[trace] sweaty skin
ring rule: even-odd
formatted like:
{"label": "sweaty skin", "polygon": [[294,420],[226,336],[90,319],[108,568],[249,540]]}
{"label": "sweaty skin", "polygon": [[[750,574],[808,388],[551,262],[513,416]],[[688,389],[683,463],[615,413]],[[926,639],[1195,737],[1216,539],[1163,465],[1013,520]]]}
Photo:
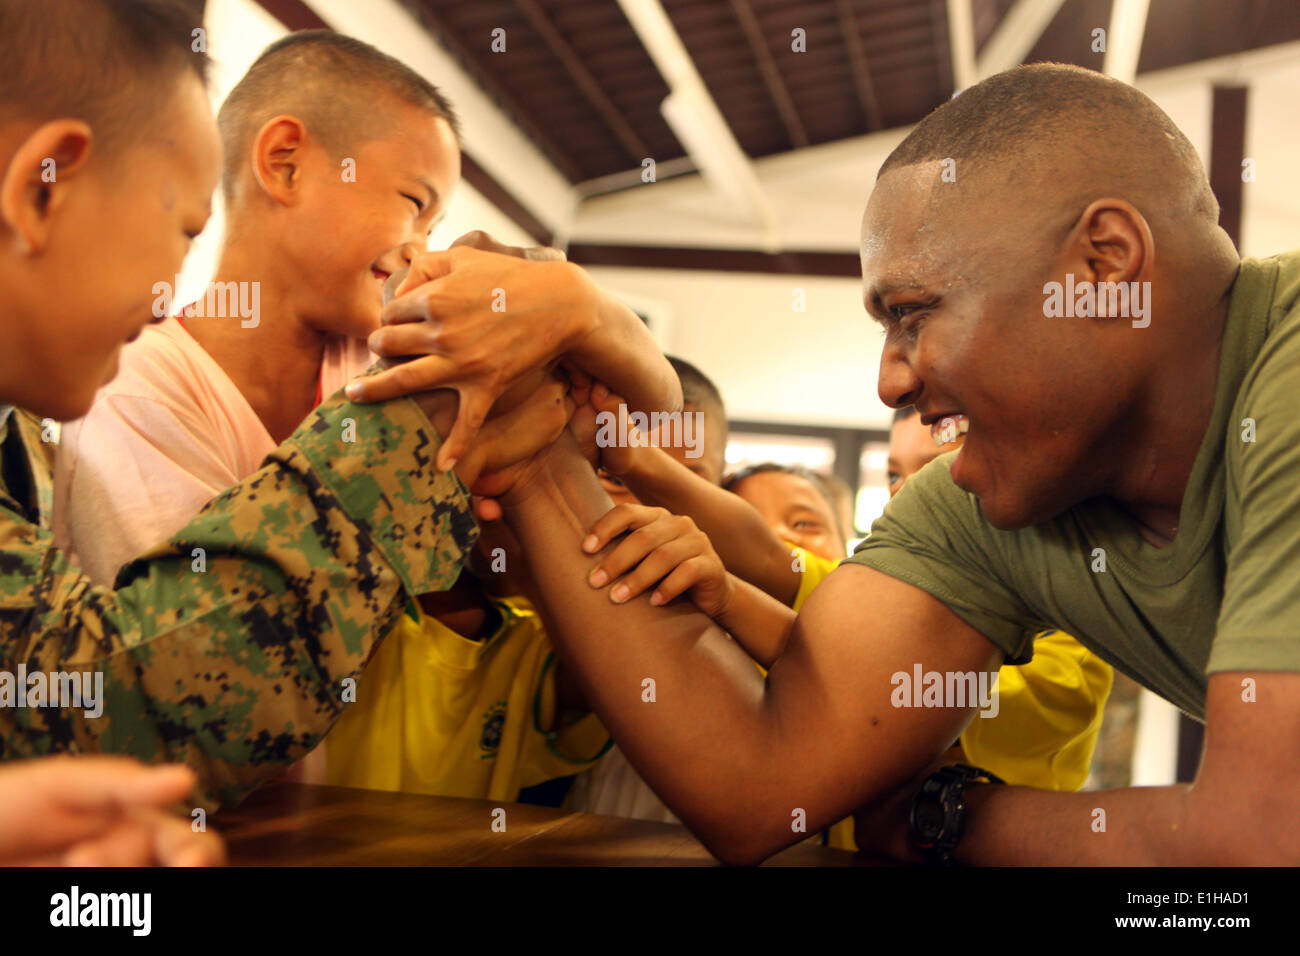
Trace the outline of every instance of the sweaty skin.
{"label": "sweaty skin", "polygon": [[[864,216],[863,270],[866,306],[887,327],[878,392],[892,408],[916,403],[927,425],[945,415],[966,414],[971,427],[952,473],[959,486],[978,495],[988,523],[1006,529],[1030,526],[1094,495],[1107,494],[1133,517],[1135,532],[1154,544],[1173,540],[1184,487],[1213,405],[1219,344],[1236,257],[1212,218],[1196,216],[1129,168],[1121,137],[1079,151],[1071,169],[1059,141],[1043,145],[1055,164],[1043,184],[1012,183],[967,164],[955,184],[941,182],[938,161],[900,167],[883,175]],[[535,461],[504,503],[525,552],[539,559],[539,587],[559,613],[554,639],[572,662],[593,705],[645,779],[716,854],[731,862],[754,862],[795,841],[790,815],[802,809],[812,831],[865,804],[874,811],[859,821],[860,844],[916,860],[906,840],[905,810],[916,779],[971,716],[954,708],[906,710],[889,706],[889,676],[918,662],[938,671],[993,671],[1003,658],[988,640],[919,588],[855,564],[840,567],[813,593],[765,684],[718,629],[687,607],[654,608],[640,599],[613,608],[585,582],[579,542],[608,503],[577,451],[561,442]],[[957,859],[977,863],[1221,863],[1300,859],[1300,833],[1281,834],[1268,822],[1293,812],[1299,762],[1294,738],[1269,729],[1300,726],[1300,675],[1260,673],[1258,705],[1239,707],[1240,674],[1222,673],[1209,677],[1206,753],[1195,785],[1111,791],[1104,840],[1082,824],[1098,796],[983,785],[969,786],[970,822]],[[1043,316],[1043,286],[1070,273],[1078,281],[1151,281],[1153,322],[1140,331],[1117,321],[1060,322]],[[652,713],[638,693],[647,677],[660,688]],[[611,629],[637,640],[603,641]],[[1024,236],[1046,237],[1026,249]]]}

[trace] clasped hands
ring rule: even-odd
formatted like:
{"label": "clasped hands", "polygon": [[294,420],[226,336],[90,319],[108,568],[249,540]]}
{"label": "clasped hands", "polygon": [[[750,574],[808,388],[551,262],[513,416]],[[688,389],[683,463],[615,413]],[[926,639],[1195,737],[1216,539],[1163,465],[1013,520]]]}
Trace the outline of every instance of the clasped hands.
{"label": "clasped hands", "polygon": [[681,403],[674,376],[635,315],[601,291],[583,270],[567,262],[557,249],[507,247],[481,231],[464,235],[445,251],[421,253],[412,260],[410,270],[382,311],[382,326],[369,337],[369,347],[388,362],[389,368],[349,384],[346,394],[355,401],[371,402],[407,395],[415,398],[443,439],[436,463],[441,470],[453,470],[476,495],[499,496],[509,489],[528,461],[560,436],[577,406],[591,383],[591,374],[579,364],[585,355],[596,365],[615,369],[646,396],[666,397],[669,407]]}

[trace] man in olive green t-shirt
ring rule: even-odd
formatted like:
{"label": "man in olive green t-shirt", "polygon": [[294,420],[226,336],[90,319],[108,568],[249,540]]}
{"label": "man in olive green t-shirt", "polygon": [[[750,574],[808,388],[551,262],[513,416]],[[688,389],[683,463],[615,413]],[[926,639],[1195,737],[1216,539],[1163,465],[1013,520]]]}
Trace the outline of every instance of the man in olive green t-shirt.
{"label": "man in olive green t-shirt", "polygon": [[1000,531],[983,516],[979,497],[957,486],[950,474],[960,455],[946,454],[910,481],[850,561],[882,572],[927,591],[1014,660],[1029,653],[1025,625],[1060,627],[1069,630],[1124,672],[1197,718],[1204,719],[1208,674],[1226,671],[1300,671],[1300,419],[1294,414],[1300,383],[1300,251],[1264,260],[1244,260],[1232,288],[1209,427],[1198,445],[1170,542],[1147,541],[1121,504],[1108,497],[1091,497],[1043,523]]}
{"label": "man in olive green t-shirt", "polygon": [[[573,441],[564,438],[538,457],[501,503],[556,618],[550,633],[632,765],[715,854],[731,862],[756,862],[857,808],[858,844],[910,860],[944,858],[964,863],[1185,864],[1300,862],[1300,418],[1300,280],[1300,254],[1242,262],[1217,221],[1218,208],[1195,150],[1159,107],[1133,88],[1085,69],[1042,64],[999,74],[967,90],[922,121],[884,163],[863,220],[864,305],[886,330],[877,390],[890,407],[916,406],[938,441],[966,432],[962,451],[932,462],[890,503],[867,543],[813,593],[765,682],[717,626],[685,605],[615,604],[585,581],[595,559],[582,557],[585,532],[609,506]],[[1032,653],[1023,635],[1056,626],[1207,724],[1205,751],[1195,784],[1070,794],[930,774],[977,707],[953,694],[952,675],[982,674]],[[653,707],[641,695],[653,679]],[[908,831],[912,806],[922,827]]]}

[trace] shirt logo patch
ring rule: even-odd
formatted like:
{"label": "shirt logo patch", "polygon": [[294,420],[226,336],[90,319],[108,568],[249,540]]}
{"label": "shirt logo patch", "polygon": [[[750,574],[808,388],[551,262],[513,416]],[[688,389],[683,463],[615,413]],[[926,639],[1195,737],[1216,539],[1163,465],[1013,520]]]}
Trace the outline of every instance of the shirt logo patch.
{"label": "shirt logo patch", "polygon": [[506,715],[506,701],[502,700],[494,703],[485,714],[483,726],[480,738],[480,748],[483,752],[479,759],[490,759],[495,757],[500,747]]}

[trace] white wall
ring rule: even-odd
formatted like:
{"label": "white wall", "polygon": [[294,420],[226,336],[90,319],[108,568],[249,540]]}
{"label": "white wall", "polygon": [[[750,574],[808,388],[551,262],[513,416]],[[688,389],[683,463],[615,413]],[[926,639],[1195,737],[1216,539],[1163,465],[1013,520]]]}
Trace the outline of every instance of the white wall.
{"label": "white wall", "polygon": [[[876,398],[876,379],[883,339],[876,325],[868,320],[862,305],[859,280],[696,271],[597,267],[590,270],[595,279],[615,293],[630,293],[654,299],[672,309],[672,321],[661,347],[697,365],[719,385],[732,418],[887,428],[891,412]],[[795,290],[803,289],[807,312],[794,312]]]}

